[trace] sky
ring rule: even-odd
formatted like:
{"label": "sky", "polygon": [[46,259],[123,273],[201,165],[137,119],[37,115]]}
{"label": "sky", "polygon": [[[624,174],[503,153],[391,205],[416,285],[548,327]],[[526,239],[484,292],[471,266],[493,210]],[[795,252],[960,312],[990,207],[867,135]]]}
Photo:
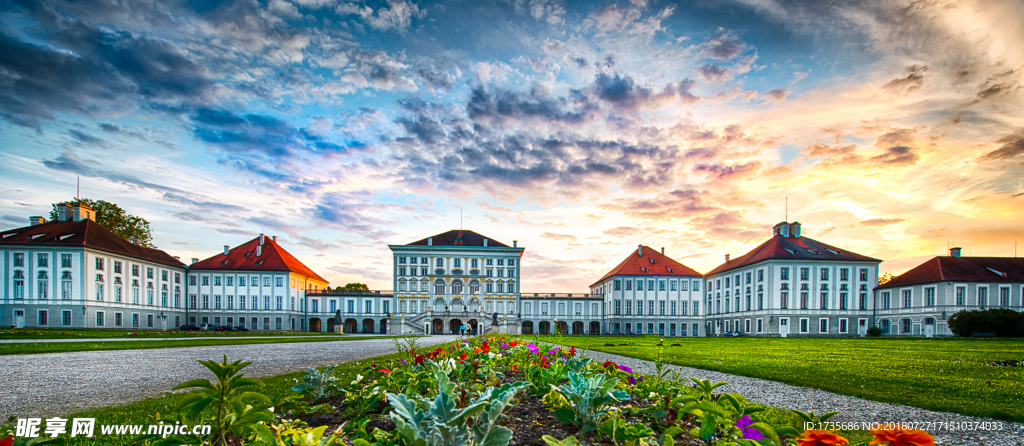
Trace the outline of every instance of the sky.
{"label": "sky", "polygon": [[79,177],[82,197],[106,200],[150,221],[156,246],[184,259],[206,258],[265,232],[334,285],[360,281],[375,289],[392,288],[390,244],[403,244],[460,227],[524,248],[522,291],[581,292],[643,243],[703,273],[765,241],[778,221],[801,221],[805,236],[884,261],[881,271],[899,273],[959,245],[965,256],[1013,256],[1015,242],[1024,244],[1024,3],[1017,1],[813,1],[757,0],[632,1],[484,0],[479,1],[203,0],[0,0],[0,227],[25,227],[29,215],[47,215],[52,203],[74,198]]}

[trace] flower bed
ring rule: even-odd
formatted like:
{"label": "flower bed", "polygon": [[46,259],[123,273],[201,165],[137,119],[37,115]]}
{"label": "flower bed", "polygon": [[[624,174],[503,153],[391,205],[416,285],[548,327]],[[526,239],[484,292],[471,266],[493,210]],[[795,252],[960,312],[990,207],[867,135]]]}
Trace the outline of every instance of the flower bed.
{"label": "flower bed", "polygon": [[[185,398],[174,416],[160,418],[164,423],[211,424],[214,431],[208,436],[139,437],[156,446],[190,444],[285,446],[293,445],[420,446],[575,446],[581,444],[627,446],[727,445],[824,446],[850,444],[839,432],[795,429],[798,423],[768,415],[779,410],[761,407],[736,394],[719,392],[723,383],[686,379],[668,372],[659,360],[657,373],[643,376],[613,362],[595,363],[574,350],[498,336],[464,340],[452,345],[425,350],[418,349],[414,338],[396,339],[397,359],[370,364],[352,380],[342,383],[334,368],[310,369],[293,387],[294,394],[283,401],[272,402],[259,392],[260,381],[242,376],[241,370],[249,363],[201,361],[217,377],[215,381],[195,380],[180,384],[179,389],[199,389]],[[873,431],[871,445],[928,446],[935,443],[924,431]],[[822,423],[835,413],[822,415],[795,413],[793,419],[815,423]]]}

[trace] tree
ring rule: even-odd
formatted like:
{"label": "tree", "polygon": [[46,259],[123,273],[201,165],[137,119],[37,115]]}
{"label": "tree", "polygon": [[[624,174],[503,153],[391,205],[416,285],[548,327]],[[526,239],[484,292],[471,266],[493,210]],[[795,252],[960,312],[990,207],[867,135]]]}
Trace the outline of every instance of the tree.
{"label": "tree", "polygon": [[886,272],[879,278],[878,285],[882,285],[896,278],[892,273]]}
{"label": "tree", "polygon": [[338,291],[370,291],[369,287],[365,284],[361,283],[348,283],[342,287],[338,287]]}
{"label": "tree", "polygon": [[77,198],[72,200],[53,204],[50,214],[50,221],[56,221],[58,217],[57,209],[59,205],[68,204],[72,206],[79,204],[83,204],[95,210],[95,221],[108,230],[127,240],[138,239],[140,245],[152,248],[156,247],[152,242],[152,237],[149,222],[141,217],[129,214],[117,205],[103,200],[93,200],[86,198]]}

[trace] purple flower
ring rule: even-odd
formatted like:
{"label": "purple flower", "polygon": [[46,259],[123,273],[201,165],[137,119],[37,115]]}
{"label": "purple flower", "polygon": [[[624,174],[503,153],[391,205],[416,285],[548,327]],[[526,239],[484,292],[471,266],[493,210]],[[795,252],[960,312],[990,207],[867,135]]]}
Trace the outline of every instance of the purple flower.
{"label": "purple flower", "polygon": [[401,363],[403,366],[407,365],[407,363],[404,359],[402,361],[401,359]]}
{"label": "purple flower", "polygon": [[618,368],[623,371],[627,373],[632,374],[633,372],[631,368],[627,366],[623,365],[619,365]]}
{"label": "purple flower", "polygon": [[629,374],[628,379],[631,385],[635,385],[637,381],[631,374],[630,376]]}
{"label": "purple flower", "polygon": [[534,354],[538,354],[539,352],[539,350],[537,346],[531,343],[527,345],[528,350]]}
{"label": "purple flower", "polygon": [[759,440],[765,438],[763,434],[758,430],[753,428],[748,427],[754,423],[751,419],[749,415],[745,415],[736,422],[735,426],[741,430],[743,434],[743,439],[755,440]]}
{"label": "purple flower", "polygon": [[501,346],[502,348],[507,350],[509,347],[507,343],[502,343]]}
{"label": "purple flower", "polygon": [[553,355],[559,351],[559,348],[556,347],[548,351],[547,354],[552,355]]}

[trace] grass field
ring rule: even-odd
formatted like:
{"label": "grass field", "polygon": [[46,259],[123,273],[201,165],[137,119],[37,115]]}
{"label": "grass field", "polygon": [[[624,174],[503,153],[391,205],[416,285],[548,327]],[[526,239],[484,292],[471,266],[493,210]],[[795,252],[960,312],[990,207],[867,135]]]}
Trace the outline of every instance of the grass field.
{"label": "grass field", "polygon": [[313,342],[348,341],[370,339],[380,339],[379,337],[353,336],[349,335],[327,337],[323,336],[305,337],[255,338],[242,337],[221,339],[154,340],[122,341],[49,342],[27,343],[0,343],[0,356],[5,355],[72,352],[83,351],[152,349],[160,348],[214,346],[245,344],[263,344]]}
{"label": "grass field", "polygon": [[91,329],[19,329],[7,328],[0,330],[0,340],[7,339],[67,339],[116,338],[151,338],[202,337],[227,337],[268,336],[338,336],[334,333],[318,333],[275,331],[257,331],[243,332],[221,331],[189,331],[169,330],[165,331],[153,330],[113,330]]}
{"label": "grass field", "polygon": [[[1024,422],[1024,367],[987,367],[990,362],[1011,359],[1024,360],[1024,341],[1016,340],[894,339],[666,338],[666,358],[673,364],[771,380],[798,386],[810,387],[884,402],[908,405],[932,410]],[[630,337],[561,337],[561,342],[568,345],[643,359],[652,359],[658,336]],[[541,341],[555,342],[554,336],[540,336]]]}

